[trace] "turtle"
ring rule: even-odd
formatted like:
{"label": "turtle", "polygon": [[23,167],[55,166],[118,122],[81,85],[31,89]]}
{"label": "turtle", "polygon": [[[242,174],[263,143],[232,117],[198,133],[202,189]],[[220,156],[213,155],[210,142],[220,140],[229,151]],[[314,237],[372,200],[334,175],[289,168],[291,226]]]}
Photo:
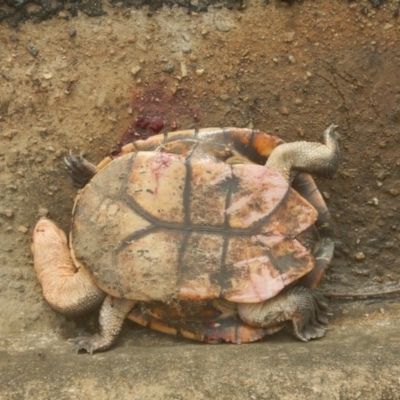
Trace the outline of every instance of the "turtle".
{"label": "turtle", "polygon": [[234,128],[208,128],[169,132],[124,145],[118,157],[108,156],[96,166],[82,156],[70,152],[65,161],[79,190],[73,207],[69,243],[65,234],[52,219],[43,216],[35,226],[31,242],[35,271],[45,299],[51,308],[67,316],[74,317],[91,311],[101,306],[99,319],[100,331],[94,335],[75,338],[75,348],[90,353],[105,350],[112,346],[119,334],[125,318],[161,331],[207,342],[223,341],[241,343],[254,341],[276,332],[288,324],[292,324],[294,336],[303,341],[324,337],[327,322],[327,301],[315,290],[333,256],[334,240],[331,217],[323,198],[310,174],[314,173],[329,178],[335,176],[339,163],[339,136],[336,125],[331,125],[323,132],[323,143],[301,141],[286,143],[280,138],[254,129]]}

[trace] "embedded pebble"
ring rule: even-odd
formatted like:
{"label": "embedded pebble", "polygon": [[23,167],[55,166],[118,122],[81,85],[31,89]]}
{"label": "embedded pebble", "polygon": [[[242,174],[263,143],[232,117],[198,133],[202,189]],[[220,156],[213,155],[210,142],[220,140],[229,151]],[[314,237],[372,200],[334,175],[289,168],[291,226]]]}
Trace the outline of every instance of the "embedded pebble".
{"label": "embedded pebble", "polygon": [[342,312],[343,315],[345,315],[349,314],[349,310],[347,309],[343,309]]}
{"label": "embedded pebble", "polygon": [[11,209],[0,210],[0,215],[4,215],[9,218],[12,218],[14,214],[13,210]]}
{"label": "embedded pebble", "polygon": [[182,77],[187,77],[187,68],[185,63],[183,61],[181,64],[181,73]]}
{"label": "embedded pebble", "polygon": [[139,66],[134,66],[131,70],[132,75],[135,76],[141,71],[141,67]]}
{"label": "embedded pebble", "polygon": [[27,233],[29,229],[25,226],[22,225],[18,227],[18,232],[23,233],[23,234]]}
{"label": "embedded pebble", "polygon": [[202,76],[204,74],[205,70],[203,69],[197,69],[195,72],[197,76]]}
{"label": "embedded pebble", "polygon": [[69,28],[69,35],[70,37],[74,37],[75,36],[77,32],[75,28],[74,27],[70,27],[72,28]]}
{"label": "embedded pebble", "polygon": [[223,94],[218,97],[223,101],[226,101],[230,99],[230,96],[227,94]]}
{"label": "embedded pebble", "polygon": [[281,114],[286,116],[289,115],[289,111],[286,107],[282,107],[281,110]]}
{"label": "embedded pebble", "polygon": [[175,67],[173,62],[171,61],[169,61],[162,69],[162,71],[167,73],[171,73],[173,72]]}
{"label": "embedded pebble", "polygon": [[231,27],[230,24],[222,20],[217,20],[216,23],[216,27],[218,31],[222,32],[226,32],[230,31]]}
{"label": "embedded pebble", "polygon": [[47,217],[48,213],[49,215],[49,210],[47,208],[41,207],[38,210],[38,216],[41,217]]}
{"label": "embedded pebble", "polygon": [[355,258],[359,261],[361,261],[365,259],[365,254],[362,252],[358,252],[355,254]]}
{"label": "embedded pebble", "polygon": [[19,291],[17,292],[23,293],[25,290],[25,285],[23,283],[19,282],[18,282],[13,281],[9,283],[9,287],[13,289]]}
{"label": "embedded pebble", "polygon": [[370,276],[370,271],[367,269],[353,269],[352,272],[355,276],[361,276],[366,277]]}
{"label": "embedded pebble", "polygon": [[52,73],[43,73],[43,77],[47,80],[51,79],[53,77]]}
{"label": "embedded pebble", "polygon": [[329,199],[330,198],[330,194],[327,192],[325,191],[322,193],[325,199]]}
{"label": "embedded pebble", "polygon": [[304,137],[305,135],[304,130],[302,128],[298,128],[297,131],[297,132],[300,137]]}
{"label": "embedded pebble", "polygon": [[294,56],[293,55],[289,55],[288,58],[291,64],[295,64],[296,62],[296,60]]}
{"label": "embedded pebble", "polygon": [[28,49],[31,55],[35,57],[36,57],[38,53],[38,49],[33,45],[28,45]]}
{"label": "embedded pebble", "polygon": [[293,42],[295,37],[295,32],[286,32],[283,36],[283,38],[284,42],[289,43]]}

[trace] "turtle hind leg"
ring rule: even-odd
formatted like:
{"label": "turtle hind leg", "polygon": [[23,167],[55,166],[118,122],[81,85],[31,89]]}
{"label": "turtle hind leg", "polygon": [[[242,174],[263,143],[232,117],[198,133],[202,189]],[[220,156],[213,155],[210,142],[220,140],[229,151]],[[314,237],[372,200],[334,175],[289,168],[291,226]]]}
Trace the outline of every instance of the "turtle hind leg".
{"label": "turtle hind leg", "polygon": [[319,338],[324,336],[326,326],[328,322],[327,315],[327,303],[323,296],[304,287],[298,286],[281,293],[273,298],[261,303],[242,303],[238,306],[240,318],[245,322],[253,326],[264,328],[283,325],[287,321],[291,321],[294,328],[294,335],[299,339],[303,341]]}
{"label": "turtle hind leg", "polygon": [[63,159],[70,172],[75,186],[81,188],[85,186],[92,178],[98,171],[98,168],[93,164],[86,160],[81,154],[77,156],[70,151],[68,155]]}
{"label": "turtle hind leg", "polygon": [[100,333],[90,336],[83,336],[75,339],[75,345],[76,351],[85,350],[90,354],[96,351],[102,351],[108,349],[114,342],[121,330],[125,319],[134,306],[136,302],[131,300],[115,298],[111,296],[107,296],[103,303],[100,312],[99,322],[100,324]]}

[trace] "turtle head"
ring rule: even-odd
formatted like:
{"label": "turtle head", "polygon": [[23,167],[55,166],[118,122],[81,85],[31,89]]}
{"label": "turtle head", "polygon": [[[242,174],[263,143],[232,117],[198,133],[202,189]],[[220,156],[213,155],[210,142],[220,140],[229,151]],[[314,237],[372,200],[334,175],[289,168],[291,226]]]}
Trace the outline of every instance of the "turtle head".
{"label": "turtle head", "polygon": [[338,170],[340,154],[339,147],[340,136],[335,130],[338,126],[331,124],[325,131],[323,135],[324,144],[312,142],[301,141],[289,143],[285,143],[275,148],[271,154],[267,161],[266,166],[275,170],[281,174],[287,181],[291,181],[297,172],[305,172],[314,174],[329,178],[333,177]]}

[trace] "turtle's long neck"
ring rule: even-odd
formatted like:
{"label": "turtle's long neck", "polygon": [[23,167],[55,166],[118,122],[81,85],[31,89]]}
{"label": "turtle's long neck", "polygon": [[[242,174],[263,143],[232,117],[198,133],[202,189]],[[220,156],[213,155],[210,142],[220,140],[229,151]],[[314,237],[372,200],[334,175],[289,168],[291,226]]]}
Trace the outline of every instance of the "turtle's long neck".
{"label": "turtle's long neck", "polygon": [[291,174],[292,170],[302,171],[310,173],[314,173],[329,178],[333,177],[337,170],[339,162],[339,148],[338,143],[339,137],[335,131],[336,125],[331,125],[324,131],[324,144],[316,143],[311,143],[302,141],[283,144],[274,149],[267,161],[266,166],[279,172],[287,181],[291,181]]}

